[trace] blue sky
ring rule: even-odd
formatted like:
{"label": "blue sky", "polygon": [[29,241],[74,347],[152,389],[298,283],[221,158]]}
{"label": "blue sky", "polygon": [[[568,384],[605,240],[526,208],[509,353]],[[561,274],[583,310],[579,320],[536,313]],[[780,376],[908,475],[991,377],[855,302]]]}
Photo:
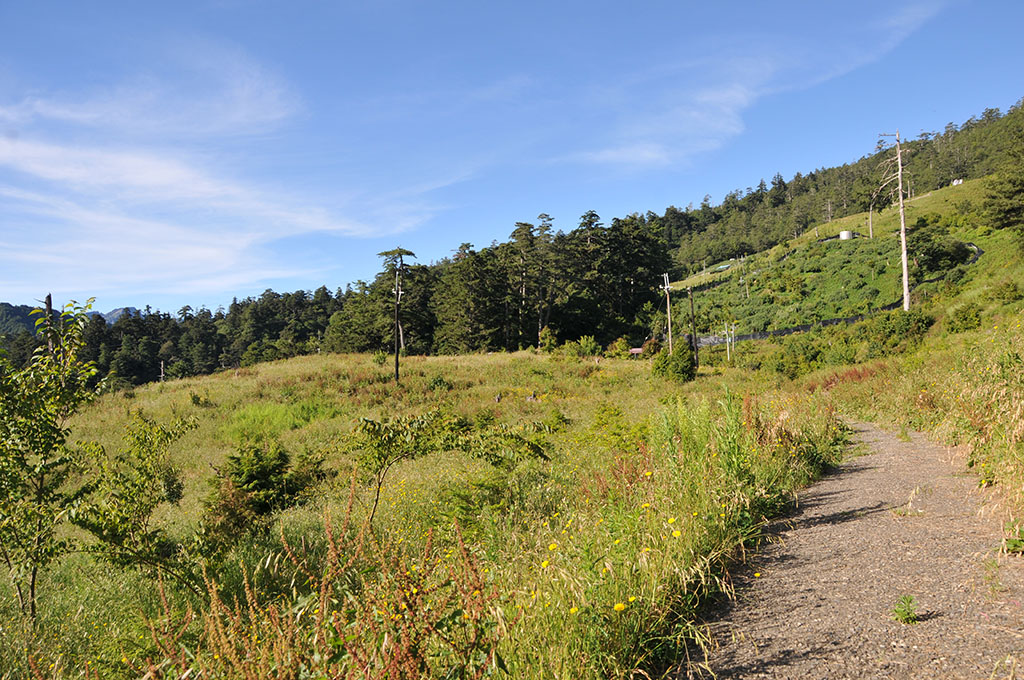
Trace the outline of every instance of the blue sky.
{"label": "blue sky", "polygon": [[213,308],[266,290],[333,289],[378,272],[377,252],[402,245],[427,263],[449,256],[464,241],[480,246],[506,239],[515,224],[548,212],[560,229],[571,230],[585,211],[595,210],[605,219],[695,203],[772,178],[854,160],[874,149],[878,133],[901,129],[910,138],[1024,98],[1024,3],[1018,2],[616,2],[426,2],[375,0],[357,3],[251,0],[73,3],[0,1],[0,300],[29,305],[51,291],[56,301],[96,297],[96,309],[149,305],[172,313],[185,304]]}

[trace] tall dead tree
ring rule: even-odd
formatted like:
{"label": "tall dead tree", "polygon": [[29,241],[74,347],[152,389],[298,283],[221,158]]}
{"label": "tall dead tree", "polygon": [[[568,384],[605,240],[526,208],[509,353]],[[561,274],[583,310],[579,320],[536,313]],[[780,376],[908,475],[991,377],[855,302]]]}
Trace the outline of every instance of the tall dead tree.
{"label": "tall dead tree", "polygon": [[394,301],[394,369],[396,386],[399,382],[399,349],[404,346],[404,339],[401,328],[399,312],[402,294],[402,276],[405,269],[403,257],[416,257],[413,252],[399,247],[395,249],[378,253],[379,256],[384,258],[386,266],[394,267],[395,274]]}
{"label": "tall dead tree", "polygon": [[668,336],[669,354],[672,354],[673,348],[672,323],[670,292],[671,288],[670,287],[669,276],[666,272],[663,276],[664,282],[663,289],[665,292],[667,309],[668,331]]}
{"label": "tall dead tree", "polygon": [[883,162],[883,167],[886,171],[884,183],[879,187],[879,191],[895,182],[896,186],[892,190],[898,198],[900,222],[903,298],[903,310],[908,312],[910,308],[909,275],[905,215],[902,152],[899,130],[894,133],[883,133],[879,137],[895,137],[895,154]]}

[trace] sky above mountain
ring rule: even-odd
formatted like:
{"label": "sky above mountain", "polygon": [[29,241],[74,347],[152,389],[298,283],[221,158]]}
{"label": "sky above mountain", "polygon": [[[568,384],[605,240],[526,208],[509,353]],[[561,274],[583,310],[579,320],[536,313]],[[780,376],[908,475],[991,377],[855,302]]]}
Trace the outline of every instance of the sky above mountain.
{"label": "sky above mountain", "polygon": [[376,253],[402,245],[425,263],[448,257],[464,241],[480,246],[507,239],[515,224],[548,212],[558,229],[571,230],[585,211],[596,210],[604,219],[701,203],[769,179],[851,161],[873,151],[879,134],[897,129],[910,139],[996,107],[1005,109],[1024,96],[1024,3],[886,0],[850,3],[764,2],[419,2],[396,0],[340,3],[262,0],[65,3],[0,3],[0,300],[29,305],[51,291],[56,301],[95,299],[97,309],[148,305],[172,312],[184,305],[216,307],[266,290],[291,291],[372,279],[381,266]]}

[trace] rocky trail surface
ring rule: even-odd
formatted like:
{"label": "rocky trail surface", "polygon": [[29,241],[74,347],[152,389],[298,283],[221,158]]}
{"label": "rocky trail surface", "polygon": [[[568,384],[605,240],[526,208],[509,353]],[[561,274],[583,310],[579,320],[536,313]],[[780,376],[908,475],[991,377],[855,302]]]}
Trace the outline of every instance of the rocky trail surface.
{"label": "rocky trail surface", "polygon": [[[1001,554],[1001,520],[987,491],[978,489],[977,476],[964,473],[964,461],[954,452],[915,433],[906,441],[869,424],[854,424],[854,436],[865,455],[852,456],[835,471],[802,493],[795,513],[769,527],[769,541],[736,580],[736,599],[711,612],[706,622],[715,639],[705,667],[691,667],[678,677],[713,678],[1024,678],[1024,557]],[[904,595],[914,596],[919,623],[910,625],[893,620],[893,606]]]}

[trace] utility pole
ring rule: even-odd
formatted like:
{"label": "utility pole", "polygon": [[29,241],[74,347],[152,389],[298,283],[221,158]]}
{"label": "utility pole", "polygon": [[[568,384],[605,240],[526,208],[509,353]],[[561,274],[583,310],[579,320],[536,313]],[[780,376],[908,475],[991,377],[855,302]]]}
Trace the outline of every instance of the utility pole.
{"label": "utility pole", "polygon": [[900,217],[901,252],[902,264],[903,306],[904,311],[909,311],[910,307],[909,276],[906,231],[905,209],[904,204],[902,158],[902,154],[899,129],[893,134],[881,134],[882,137],[891,136],[895,137],[896,155],[894,159],[896,166],[895,175],[890,177],[882,187],[895,179],[897,183],[896,191],[898,196]]}
{"label": "utility pole", "polygon": [[664,289],[666,296],[668,327],[668,332],[669,354],[672,354],[673,350],[672,321],[670,294],[669,274],[665,273],[663,274],[664,282],[663,289]]}
{"label": "utility pole", "polygon": [[690,314],[692,346],[694,357],[694,363],[695,369],[700,367],[699,366],[698,340],[695,329],[695,322],[694,303],[692,287],[688,287],[688,291],[691,315]]}

